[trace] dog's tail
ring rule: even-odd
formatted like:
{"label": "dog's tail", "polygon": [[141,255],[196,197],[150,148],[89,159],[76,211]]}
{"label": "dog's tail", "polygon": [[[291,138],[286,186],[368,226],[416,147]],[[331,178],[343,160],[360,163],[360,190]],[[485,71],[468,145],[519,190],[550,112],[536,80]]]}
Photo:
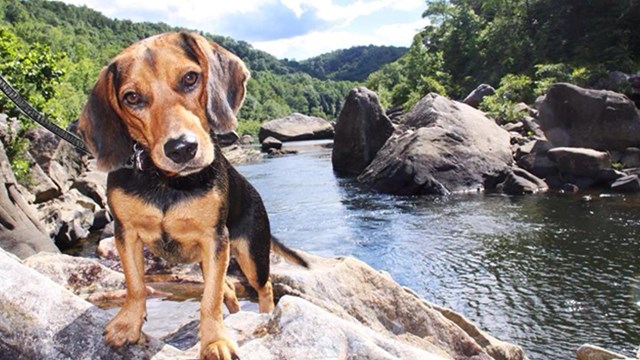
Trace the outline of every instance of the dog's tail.
{"label": "dog's tail", "polygon": [[287,247],[279,241],[276,237],[272,236],[271,239],[271,249],[275,252],[282,256],[288,261],[295,264],[302,266],[306,268],[310,268],[308,262],[301,257],[297,252]]}

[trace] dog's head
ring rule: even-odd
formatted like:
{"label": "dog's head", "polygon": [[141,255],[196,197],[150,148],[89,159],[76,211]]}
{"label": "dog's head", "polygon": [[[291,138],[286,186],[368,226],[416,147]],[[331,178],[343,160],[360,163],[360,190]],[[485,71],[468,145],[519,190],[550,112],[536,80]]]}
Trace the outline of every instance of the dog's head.
{"label": "dog's head", "polygon": [[150,157],[157,168],[169,174],[186,175],[196,172],[212,163],[214,154],[210,131],[222,133],[235,129],[237,123],[236,115],[244,99],[249,72],[239,58],[215,43],[208,41],[200,35],[182,32],[158,35],[138,42],[121,52],[100,74],[97,82],[80,117],[79,125],[82,136],[97,160],[100,170],[111,171],[122,167],[132,155],[134,143],[138,143],[149,152]]}

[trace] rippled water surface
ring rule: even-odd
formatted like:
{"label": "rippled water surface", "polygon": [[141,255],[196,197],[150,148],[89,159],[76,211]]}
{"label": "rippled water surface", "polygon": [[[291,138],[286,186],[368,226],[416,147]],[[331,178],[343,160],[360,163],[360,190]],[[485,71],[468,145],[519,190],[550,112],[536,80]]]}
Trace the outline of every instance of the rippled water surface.
{"label": "rippled water surface", "polygon": [[465,195],[442,198],[422,197],[405,198],[372,193],[353,180],[336,178],[331,170],[330,149],[304,144],[301,154],[238,167],[260,192],[270,215],[273,232],[289,245],[322,256],[350,255],[359,258],[375,268],[387,271],[400,283],[410,287],[430,301],[457,310],[498,338],[522,345],[531,359],[575,359],[574,350],[584,343],[591,343],[632,356],[640,342],[640,197],[593,194],[589,197],[552,194],[522,197],[509,197],[494,195]]}

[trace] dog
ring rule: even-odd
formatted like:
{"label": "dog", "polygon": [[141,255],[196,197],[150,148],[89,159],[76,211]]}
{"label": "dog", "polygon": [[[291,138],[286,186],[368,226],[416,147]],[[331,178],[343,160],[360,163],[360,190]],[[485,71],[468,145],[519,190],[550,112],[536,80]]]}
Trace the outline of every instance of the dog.
{"label": "dog", "polygon": [[236,115],[244,100],[249,73],[243,62],[231,52],[197,34],[180,32],[157,35],[135,43],[120,53],[102,70],[79,119],[80,133],[96,160],[98,168],[108,172],[107,200],[115,222],[115,241],[126,280],[127,293],[124,305],[106,327],[104,335],[107,344],[116,347],[139,341],[143,322],[146,316],[143,251],[144,244],[155,254],[173,263],[200,263],[204,280],[200,314],[201,359],[225,360],[238,358],[237,345],[230,338],[223,324],[222,303],[233,313],[239,310],[236,295],[225,279],[230,257],[234,257],[251,285],[258,292],[260,312],[271,312],[274,307],[272,286],[269,277],[270,250],[276,251],[292,262],[307,267],[306,261],[272,236],[266,211],[260,196],[251,184],[230,165],[218,146],[215,133],[225,133],[237,127]]}

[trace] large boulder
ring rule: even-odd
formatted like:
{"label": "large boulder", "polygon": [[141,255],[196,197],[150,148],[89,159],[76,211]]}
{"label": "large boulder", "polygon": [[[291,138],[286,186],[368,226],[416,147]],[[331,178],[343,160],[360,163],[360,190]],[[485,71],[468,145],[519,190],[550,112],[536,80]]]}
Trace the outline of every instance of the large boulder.
{"label": "large boulder", "polygon": [[352,89],[346,99],[345,104],[340,114],[336,125],[332,158],[333,169],[339,174],[357,176],[371,163],[380,149],[394,132],[394,127],[381,105],[376,94],[364,87]]}
{"label": "large boulder", "polygon": [[273,265],[272,276],[276,297],[287,295],[294,295],[310,302],[349,322],[365,326],[389,339],[410,345],[448,359],[527,359],[522,349],[518,346],[502,342],[485,333],[459,314],[447,309],[441,308],[427,302],[412,291],[397,284],[388,274],[377,271],[360,261],[352,258],[323,259],[306,254],[305,258],[311,262],[311,271],[297,266],[281,262]]}
{"label": "large boulder", "polygon": [[446,98],[436,94],[429,94],[418,103],[405,118],[404,125],[416,129],[392,136],[378,153],[375,159],[357,179],[380,192],[403,195],[426,194],[447,194],[453,192],[475,191],[482,189],[483,174],[500,171],[511,166],[512,158],[509,133],[502,129],[481,112],[469,106]]}
{"label": "large boulder", "polygon": [[60,252],[45,232],[45,226],[38,218],[37,212],[25,199],[26,194],[21,191],[3,147],[0,141],[0,247],[21,258],[25,258],[41,251]]}
{"label": "large boulder", "polygon": [[546,95],[538,100],[536,105],[539,110],[539,122],[548,139],[557,147],[582,147],[600,150],[613,150],[624,151],[627,147],[640,147],[640,115],[634,103],[624,95],[610,91],[602,90],[587,90],[574,85],[563,83],[558,83],[551,86]]}
{"label": "large boulder", "polygon": [[45,227],[49,236],[55,240],[55,244],[61,249],[65,249],[75,245],[81,239],[86,238],[89,234],[89,230],[93,227],[95,215],[101,208],[90,198],[82,194],[76,189],[71,189],[58,198],[52,200],[38,205],[38,210],[40,218]]}
{"label": "large boulder", "polygon": [[261,142],[268,137],[273,137],[284,142],[289,141],[327,139],[333,138],[334,130],[330,123],[322,118],[303,115],[304,114],[294,113],[292,115],[282,118],[269,121],[263,124],[259,131],[259,141]]}
{"label": "large boulder", "polygon": [[547,153],[548,158],[555,163],[562,174],[581,177],[597,178],[602,171],[611,169],[611,162],[610,155],[606,152],[602,152],[591,149],[567,147],[558,147],[550,150]]}
{"label": "large boulder", "polygon": [[481,84],[468,95],[462,102],[474,108],[478,108],[486,96],[495,95],[495,89],[491,85],[485,84]]}
{"label": "large boulder", "polygon": [[102,335],[105,327],[112,315],[83,300],[35,270],[24,265],[14,257],[0,249],[0,315],[0,355],[5,359],[147,359],[161,360],[194,358],[186,356],[178,350],[155,339],[148,337],[142,344],[126,346],[116,350],[105,343]]}

